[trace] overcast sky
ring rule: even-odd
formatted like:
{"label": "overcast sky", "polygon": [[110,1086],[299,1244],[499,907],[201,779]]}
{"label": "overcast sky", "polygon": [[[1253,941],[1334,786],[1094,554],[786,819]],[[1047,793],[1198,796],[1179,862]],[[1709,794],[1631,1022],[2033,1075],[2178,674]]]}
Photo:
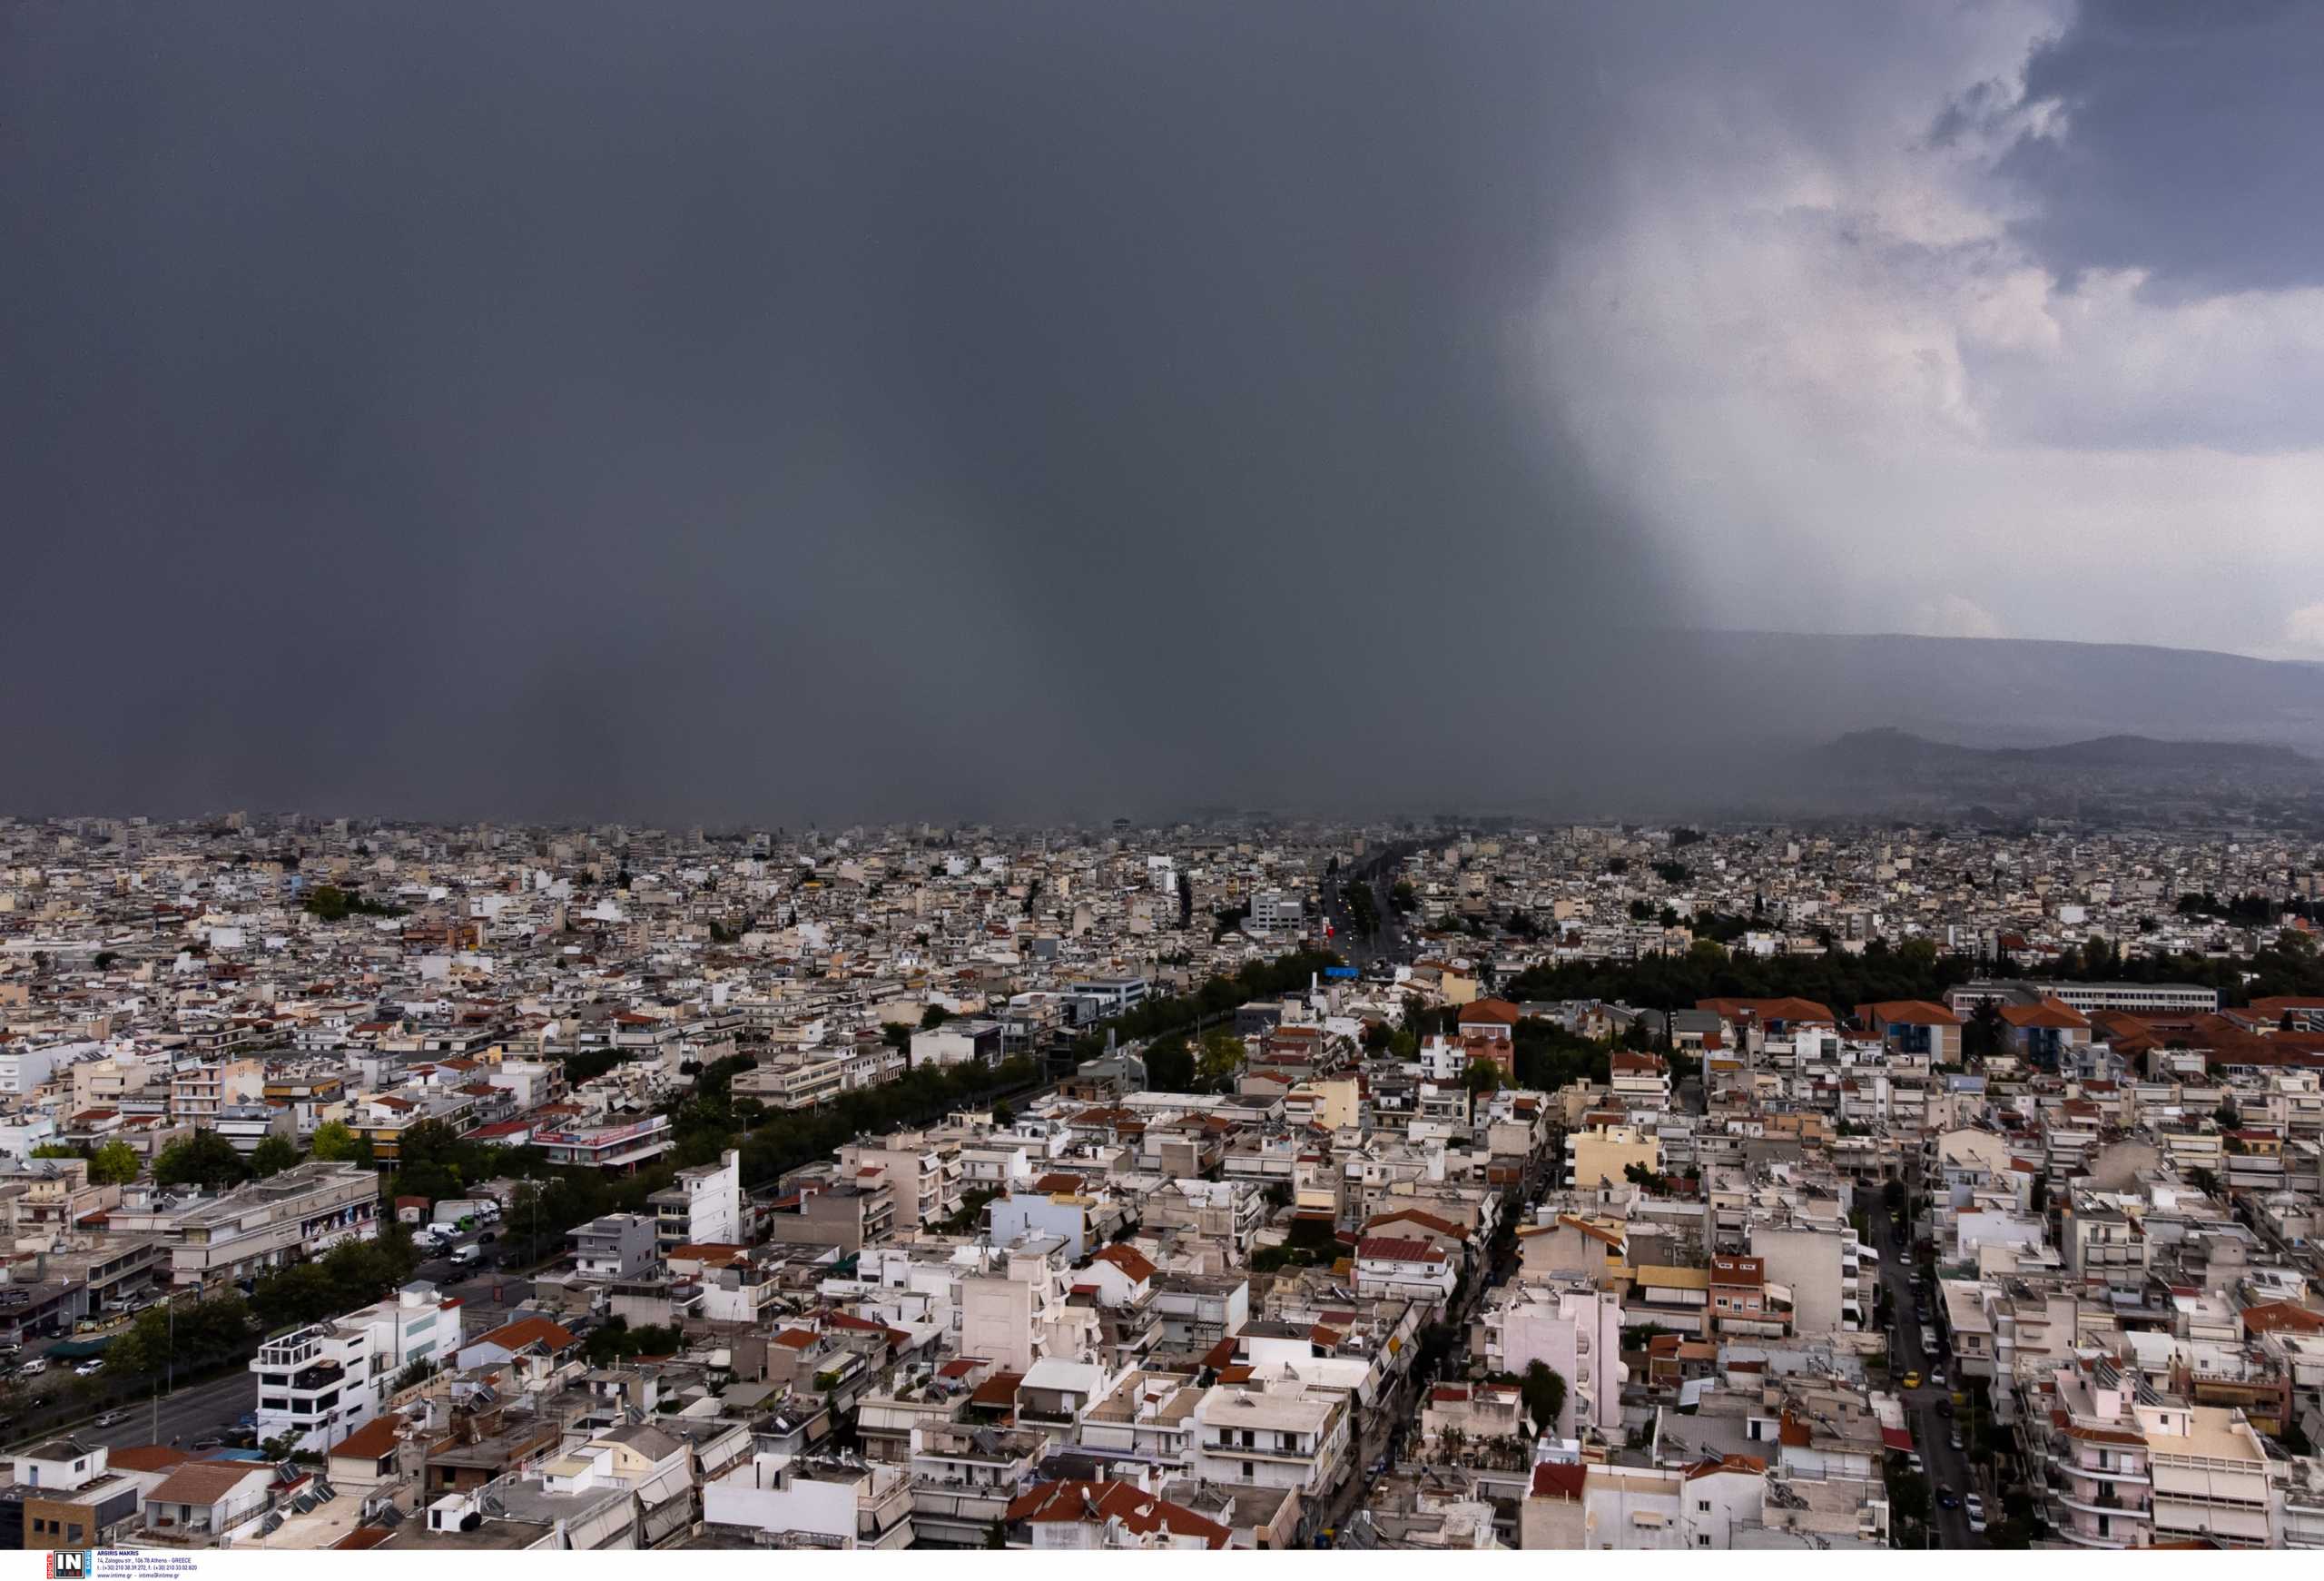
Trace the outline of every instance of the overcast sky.
{"label": "overcast sky", "polygon": [[1861,5],[818,4],[118,6],[82,0],[0,8],[0,479],[10,598],[0,804],[25,810],[301,806],[317,811],[784,818],[1109,811],[1315,794],[1320,777],[1445,804],[1565,767],[1681,650],[1625,627],[1721,626],[2132,640],[2324,659],[2324,11],[2309,6]]}

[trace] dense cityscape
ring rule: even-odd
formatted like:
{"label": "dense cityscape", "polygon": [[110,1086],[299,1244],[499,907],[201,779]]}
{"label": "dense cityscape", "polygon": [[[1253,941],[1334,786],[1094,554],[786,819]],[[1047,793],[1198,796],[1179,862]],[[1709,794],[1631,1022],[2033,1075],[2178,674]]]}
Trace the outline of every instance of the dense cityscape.
{"label": "dense cityscape", "polygon": [[2324,847],[2292,838],[2076,828],[1185,825],[1035,831],[926,825],[823,832],[429,826],[239,815],[187,823],[89,818],[0,824],[0,1191],[13,1235],[0,1300],[15,1472],[0,1519],[25,1548],[1784,1548],[2324,1546],[2324,1295],[2311,1232],[2324,1176],[2324,967],[2315,944]]}
{"label": "dense cityscape", "polygon": [[2324,1545],[2324,4],[2051,0],[494,0],[483,5],[0,0],[0,1545],[48,1581],[180,1581],[404,1562],[507,1581],[594,1568],[1065,1571],[1104,1551],[1167,1573],[1240,1553],[1371,1581],[1429,1549],[1511,1569],[1549,1552],[1642,1581],[1837,1563],[2093,1572],[2125,1552],[2221,1572]]}

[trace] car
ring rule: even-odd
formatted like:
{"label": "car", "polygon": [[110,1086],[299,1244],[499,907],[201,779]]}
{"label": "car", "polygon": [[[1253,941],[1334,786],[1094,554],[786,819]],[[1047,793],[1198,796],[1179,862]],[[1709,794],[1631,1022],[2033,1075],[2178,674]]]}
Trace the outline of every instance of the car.
{"label": "car", "polygon": [[477,1239],[478,1245],[490,1244],[496,1242],[498,1239],[497,1233],[489,1229],[479,1233]]}
{"label": "car", "polygon": [[1939,1416],[1948,1418],[1952,1416],[1955,1408],[1951,1399],[1948,1396],[1939,1399],[1935,1408]]}
{"label": "car", "polygon": [[129,1412],[123,1410],[107,1411],[94,1419],[94,1426],[101,1428],[108,1428],[118,1425],[129,1419]]}
{"label": "car", "polygon": [[1932,1388],[1944,1388],[1948,1385],[1947,1374],[1941,1366],[1933,1369],[1929,1375],[1929,1383]]}
{"label": "car", "polygon": [[1980,1494],[1973,1492],[1967,1495],[1964,1502],[1968,1519],[1969,1527],[1973,1533],[1983,1533],[1986,1528],[1984,1504]]}
{"label": "car", "polygon": [[23,1376],[36,1376],[46,1372],[48,1364],[44,1358],[36,1357],[23,1363],[19,1370]]}
{"label": "car", "polygon": [[75,1377],[85,1378],[93,1377],[103,1371],[103,1364],[102,1359],[93,1358],[74,1367],[73,1371]]}
{"label": "car", "polygon": [[206,1451],[214,1450],[224,1447],[224,1441],[222,1437],[215,1435],[206,1435],[193,1440],[190,1448],[196,1451]]}
{"label": "car", "polygon": [[1952,1430],[1948,1438],[1949,1447],[1957,1453],[1965,1450],[1965,1440],[1959,1428],[1956,1425]]}
{"label": "car", "polygon": [[1915,1389],[1921,1387],[1921,1375],[1916,1371],[1907,1371],[1903,1375],[1902,1385],[1906,1389]]}
{"label": "car", "polygon": [[1925,1476],[1925,1465],[1920,1453],[1916,1451],[1907,1451],[1905,1457],[1908,1467],[1915,1475]]}
{"label": "car", "polygon": [[1962,1502],[1960,1496],[1948,1487],[1940,1487],[1937,1491],[1936,1501],[1940,1507],[1948,1510],[1954,1510],[1961,1507]]}

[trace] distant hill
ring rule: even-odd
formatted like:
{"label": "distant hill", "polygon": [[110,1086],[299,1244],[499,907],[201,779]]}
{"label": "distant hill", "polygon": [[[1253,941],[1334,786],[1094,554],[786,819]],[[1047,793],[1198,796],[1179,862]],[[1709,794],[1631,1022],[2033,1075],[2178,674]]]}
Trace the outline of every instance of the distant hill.
{"label": "distant hill", "polygon": [[2311,774],[2324,772],[2324,764],[2290,747],[2240,742],[2162,740],[2136,735],[2119,735],[2039,747],[1979,747],[1931,740],[1899,729],[1883,728],[1848,733],[1825,749],[1838,763],[1887,770],[1940,768],[1965,770],[2046,767],[2072,771],[2128,771],[2137,773],[2212,773],[2226,772]]}
{"label": "distant hill", "polygon": [[[2067,743],[2089,766],[2199,743],[2266,744],[2324,756],[2324,665],[2132,645],[1893,636],[1818,636],[1749,631],[1689,633],[1689,643],[1703,670],[1703,689],[1725,718],[1802,745],[1830,742],[1836,735],[1885,728],[1969,746],[2054,748]],[[2115,737],[2144,738],[2142,746],[2109,745]]]}

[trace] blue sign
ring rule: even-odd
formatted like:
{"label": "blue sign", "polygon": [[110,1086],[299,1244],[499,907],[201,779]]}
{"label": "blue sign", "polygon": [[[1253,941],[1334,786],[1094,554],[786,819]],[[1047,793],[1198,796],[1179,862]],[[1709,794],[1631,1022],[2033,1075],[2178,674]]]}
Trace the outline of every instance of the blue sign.
{"label": "blue sign", "polygon": [[1358,977],[1360,973],[1357,968],[1351,966],[1331,966],[1324,969],[1323,974],[1325,978],[1337,979],[1351,979]]}

